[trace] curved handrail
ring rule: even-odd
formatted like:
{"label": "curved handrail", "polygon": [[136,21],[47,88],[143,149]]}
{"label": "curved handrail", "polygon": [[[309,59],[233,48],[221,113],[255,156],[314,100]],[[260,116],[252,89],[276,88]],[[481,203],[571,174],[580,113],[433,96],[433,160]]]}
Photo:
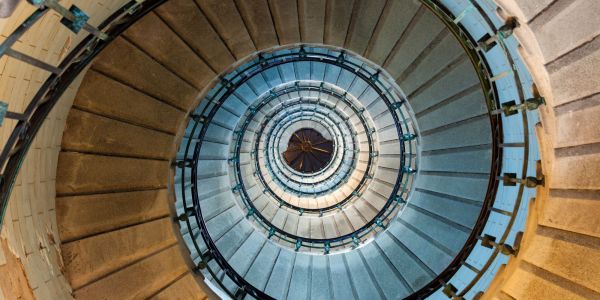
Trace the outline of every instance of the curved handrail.
{"label": "curved handrail", "polygon": [[[297,86],[292,87],[277,91],[274,95],[282,95],[282,94],[301,90]],[[259,163],[258,165],[258,160],[255,160],[255,166],[258,172],[259,178],[263,184],[263,186],[267,186],[266,181],[262,175],[261,169]],[[333,188],[338,186],[337,185],[315,193],[301,192],[303,191],[297,191],[298,194],[309,195],[319,195],[329,191]],[[274,115],[290,107],[299,103],[299,101],[289,102],[289,105],[283,106],[274,111],[272,115]],[[341,167],[341,163],[336,169],[329,177],[324,179],[320,181],[312,182],[315,184],[323,182],[327,180],[339,171]],[[256,140],[254,148],[256,153],[258,153],[259,144],[260,140]],[[242,140],[240,137],[236,142],[236,147],[239,148]],[[261,136],[264,130],[265,129],[261,127],[256,135]],[[267,135],[267,140],[266,145],[270,141],[272,130]],[[301,209],[301,207],[287,206],[295,210]],[[269,193],[275,196],[272,189],[268,188]],[[320,90],[317,88],[312,89],[310,88],[305,88],[304,90]],[[294,179],[288,177],[288,179],[294,182],[299,182]],[[307,208],[306,212],[313,212],[313,210]],[[271,114],[266,117],[268,119],[272,118],[272,117]],[[281,183],[281,180],[277,177],[274,178]],[[352,152],[352,157],[353,159],[356,153]],[[256,114],[252,114],[247,117],[250,118]],[[306,102],[306,98],[301,101]],[[264,100],[267,102],[270,100],[266,99]],[[278,197],[277,198],[279,200],[283,200]],[[352,136],[353,141],[355,136]],[[272,172],[271,168],[268,170]],[[268,153],[266,157],[269,157]],[[268,159],[266,163],[269,163]],[[239,135],[242,137],[244,135]],[[345,141],[343,145],[345,146]],[[259,107],[263,107],[262,105]]]}
{"label": "curved handrail", "polygon": [[[298,211],[302,209],[307,213],[317,213],[329,211],[344,205],[352,199],[352,195],[349,196],[343,199],[334,205],[322,208],[307,208],[298,206],[288,203],[275,194],[275,193],[268,185],[262,174],[260,166],[257,159],[255,165],[258,171],[259,178],[269,194],[271,194],[276,200],[285,201],[284,205],[288,208]],[[294,86],[274,93],[278,95],[295,91],[320,91],[321,88],[306,86],[298,87]],[[369,149],[368,153],[372,153],[374,151],[370,136],[367,134],[367,140],[369,144]],[[365,175],[369,174],[372,167],[372,159],[369,158]],[[236,142],[236,149],[239,149],[244,135],[242,133]],[[363,176],[364,180],[361,180],[358,187],[354,190],[360,189],[364,184],[368,178]],[[361,123],[367,128],[365,117],[360,116]],[[254,148],[257,152],[260,140],[256,139]],[[351,106],[349,106],[356,115],[359,110]],[[322,193],[331,191],[336,186],[325,189]],[[258,134],[258,136],[261,136],[264,128],[260,127]],[[342,95],[332,90],[330,92],[336,96],[340,96]],[[296,104],[293,102],[281,109],[285,109],[290,106]],[[356,154],[353,150],[352,154],[353,162]],[[336,170],[334,174],[338,172],[341,165]],[[239,153],[237,151],[235,155],[239,157]],[[245,129],[248,124],[244,124]],[[271,135],[267,135],[269,140]],[[311,196],[315,194],[307,194]],[[261,108],[264,105],[260,105]]]}
{"label": "curved handrail", "polygon": [[[363,66],[340,58],[344,53],[339,56],[317,52],[311,52],[302,47],[298,52],[276,54],[269,57],[259,57],[258,61],[248,63],[244,69],[236,73],[231,79],[227,79],[223,85],[215,92],[209,102],[213,105],[204,107],[202,115],[204,124],[209,124],[215,114],[223,103],[233,92],[236,86],[242,85],[253,76],[267,69],[286,63],[301,61],[316,61],[331,64],[351,72],[368,84],[378,95],[378,101],[383,101],[391,113],[399,138],[405,136],[398,115],[393,112],[401,111],[388,97],[389,89],[384,91],[380,86],[385,87],[378,77],[379,71],[369,71]],[[391,211],[390,207],[395,208],[403,199],[398,197],[400,188],[403,195],[406,191],[407,185],[405,179],[413,176],[403,176],[407,173],[410,175],[414,174],[414,162],[409,158],[407,166],[405,144],[412,148],[411,140],[400,140],[401,152],[400,166],[399,170],[409,170],[408,172],[401,171],[387,201],[384,206],[372,219],[355,231],[336,238],[321,239],[301,237],[294,234],[287,233],[278,227],[270,226],[266,228],[270,232],[274,231],[281,236],[293,240],[296,245],[319,248],[327,250],[334,246],[339,247],[352,243],[356,245],[360,238],[371,232],[374,228],[381,227],[383,217],[388,217]],[[257,212],[250,200],[243,181],[239,180],[237,188],[243,195],[247,205],[253,209],[250,211]],[[200,149],[208,126],[203,126],[198,136],[194,138],[196,146]],[[262,220],[261,224],[271,224],[262,214],[252,213]],[[199,151],[190,161],[192,169],[197,160]],[[358,187],[363,186],[367,175],[366,173]],[[197,193],[197,188],[193,184],[191,188],[193,194]],[[237,163],[237,169],[236,174],[242,174]],[[283,206],[294,207],[290,204],[283,202]],[[235,156],[239,158],[239,146]],[[247,127],[242,127],[240,132],[244,132]],[[218,100],[213,96],[218,94]],[[210,108],[207,116],[205,112]],[[404,102],[398,102],[401,106]],[[406,124],[406,118],[402,122]],[[333,209],[338,208],[334,205]]]}
{"label": "curved handrail", "polygon": [[[101,37],[92,33],[88,34],[56,67],[45,64],[31,57],[22,60],[36,67],[50,69],[54,71],[46,80],[27,105],[23,113],[16,113],[8,112],[6,117],[19,120],[4,145],[0,154],[0,169],[2,173],[0,179],[0,229],[10,195],[22,163],[33,140],[48,115],[66,89],[84,69],[98,54],[102,50],[126,29],[143,16],[167,0],[147,0],[143,2],[133,0],[128,2],[103,21],[96,29],[104,33]],[[18,41],[32,26],[41,20],[50,9],[46,7],[41,7],[36,10],[12,33],[8,36],[0,46],[0,57],[10,54],[12,45]]]}
{"label": "curved handrail", "polygon": [[[437,0],[420,0],[424,5],[441,19],[461,43],[476,69],[488,103],[489,116],[493,127],[493,149],[492,174],[496,174],[496,177],[491,177],[482,211],[465,245],[451,264],[430,283],[409,297],[411,299],[421,299],[439,291],[451,298],[462,299],[477,283],[488,270],[500,252],[500,247],[495,247],[482,268],[478,270],[467,264],[467,259],[475,248],[484,246],[478,244],[479,240],[483,240],[482,236],[497,196],[501,170],[503,133],[503,121],[499,113],[500,103],[498,93],[493,74],[485,56],[485,51],[481,49],[476,41],[460,23],[461,19],[471,8],[475,8],[483,18],[485,22],[494,33],[499,32],[501,28],[496,28],[476,0],[469,0],[469,6],[459,16],[455,16]],[[522,85],[512,56],[500,36],[496,41],[512,68],[515,83],[520,101],[525,101]],[[501,238],[497,243],[501,245],[505,243],[515,221],[521,204],[524,184],[521,184],[507,225]],[[522,174],[526,176],[529,152],[528,124],[526,111],[522,109],[523,137],[523,146],[524,150]],[[453,277],[463,267],[467,268],[476,273],[474,277],[467,282],[465,286],[459,289],[452,285]]]}

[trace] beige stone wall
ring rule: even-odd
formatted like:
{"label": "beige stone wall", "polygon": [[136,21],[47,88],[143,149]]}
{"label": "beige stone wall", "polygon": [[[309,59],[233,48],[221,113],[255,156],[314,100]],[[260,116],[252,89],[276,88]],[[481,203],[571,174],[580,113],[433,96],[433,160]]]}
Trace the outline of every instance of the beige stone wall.
{"label": "beige stone wall", "polygon": [[[29,293],[24,287],[18,285],[18,274],[25,274],[29,282],[29,288],[37,299],[68,299],[72,290],[63,275],[55,209],[55,183],[57,159],[61,146],[62,134],[67,116],[80,81],[80,78],[66,92],[46,120],[28,153],[13,191],[3,223],[0,241],[4,245],[0,249],[0,298],[13,299]],[[60,18],[56,12],[48,12],[13,48],[55,65],[84,37],[85,33],[75,35],[59,23]],[[0,58],[0,100],[9,102],[9,110],[19,112],[23,111],[34,94],[47,78],[48,73],[11,58],[4,57]],[[74,3],[91,15],[90,23],[97,24],[126,2],[126,0],[64,0],[59,3],[67,7]],[[28,16],[34,11],[34,7],[23,1],[9,19],[0,19],[0,41],[4,40]],[[6,120],[0,131],[0,139],[4,145],[15,125],[14,121]],[[16,276],[3,276],[9,273]]]}
{"label": "beige stone wall", "polygon": [[515,33],[523,47],[521,53],[532,73],[541,95],[546,98],[547,105],[540,108],[541,123],[536,128],[547,185],[538,189],[538,197],[531,203],[523,245],[518,256],[511,259],[506,267],[497,276],[484,298],[489,299],[600,299],[600,213],[600,84],[600,3],[596,0],[559,1],[539,0],[496,0],[502,8],[501,16],[516,16],[521,24]]}

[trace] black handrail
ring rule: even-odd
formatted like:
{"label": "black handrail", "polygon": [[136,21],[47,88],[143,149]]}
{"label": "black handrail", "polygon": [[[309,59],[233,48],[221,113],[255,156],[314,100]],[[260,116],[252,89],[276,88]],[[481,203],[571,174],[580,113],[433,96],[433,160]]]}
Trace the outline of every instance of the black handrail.
{"label": "black handrail", "polygon": [[[220,268],[224,270],[231,280],[244,292],[260,299],[270,299],[272,298],[248,283],[243,276],[239,275],[229,264],[219,251],[209,232],[203,217],[196,183],[198,178],[197,162],[199,157],[203,140],[209,124],[223,102],[213,99],[218,95],[220,99],[226,99],[233,94],[235,87],[243,84],[250,78],[268,68],[295,61],[322,61],[326,59],[332,62],[339,62],[339,57],[317,53],[320,57],[312,57],[302,49],[299,53],[280,55],[275,55],[268,59],[261,57],[259,63],[260,69],[249,71],[252,66],[248,66],[235,74],[232,78],[239,77],[239,81],[233,82],[231,78],[224,77],[222,86],[212,93],[212,99],[208,100],[201,114],[193,116],[194,128],[189,138],[183,158],[182,171],[182,195],[185,199],[186,184],[185,175],[185,168],[191,168],[191,187],[193,203],[193,214],[198,224],[201,235],[208,249],[210,259],[214,259]],[[366,75],[357,72],[359,65],[342,67],[354,73],[363,80],[371,83],[376,82],[378,73],[374,73]],[[390,111],[395,112],[398,108],[389,101],[386,95],[390,90],[383,91],[376,85],[372,87],[379,95]],[[400,137],[404,136],[396,113],[391,113]],[[192,139],[196,141],[192,158],[188,157],[188,152]],[[194,138],[194,132],[198,124],[202,124],[198,137]],[[392,197],[386,204],[386,208],[393,202],[397,203],[396,197]],[[398,183],[391,194],[396,196],[400,187]],[[371,226],[376,223],[376,219],[372,219],[364,228]],[[401,164],[403,170],[406,157],[402,154]],[[378,213],[379,217],[387,210],[383,209]],[[205,256],[201,255],[202,261],[205,262]],[[195,249],[200,250],[194,241]],[[213,108],[206,114],[209,107]],[[242,185],[241,191],[246,192]]]}
{"label": "black handrail", "polygon": [[[255,75],[282,64],[301,61],[312,61],[334,65],[351,72],[369,85],[379,96],[377,99],[384,102],[391,114],[396,128],[398,137],[401,138],[404,134],[396,113],[394,113],[398,108],[392,103],[404,103],[390,101],[384,91],[377,85],[379,72],[375,73],[371,73],[362,66],[345,60],[339,60],[340,56],[315,52],[306,51],[303,47],[297,52],[274,55],[269,58],[263,58],[256,63],[248,65],[244,71],[240,71],[235,75],[244,74],[240,76],[239,81],[227,80],[225,84],[220,89],[227,85],[227,88],[222,94],[219,90],[213,95],[220,95],[218,100],[211,99],[212,107],[207,117],[204,112],[200,115],[204,117],[203,123],[210,124],[213,117],[226,99],[234,92],[236,87],[241,85]],[[344,240],[356,240],[356,236],[380,222],[381,217],[385,215],[389,208],[393,203],[397,203],[397,195],[405,172],[399,172],[399,175],[390,194],[391,196],[381,210],[369,221],[360,228],[351,233],[339,237],[328,239],[305,238],[287,233],[276,227],[269,228],[274,230],[279,234],[296,240],[310,244],[323,244],[322,249],[328,244],[334,243]],[[197,138],[196,148],[198,152],[191,161],[194,162],[198,159],[201,146],[208,126],[203,126]],[[401,149],[400,170],[405,169],[405,159],[404,143],[400,143]],[[243,198],[249,198],[246,190],[243,181],[238,182],[239,190],[244,196]],[[266,219],[260,214],[256,214],[262,221],[268,224]],[[197,188],[192,184],[192,192],[197,194]],[[251,201],[246,203],[256,211]],[[364,176],[359,187],[363,184],[367,177]],[[237,174],[242,174],[238,164]],[[239,147],[236,156],[239,157]],[[290,206],[289,202],[283,205]],[[244,133],[245,127],[240,131]],[[208,110],[208,105],[204,110]]]}
{"label": "black handrail", "polygon": [[[291,209],[298,211],[302,209],[307,213],[317,213],[330,211],[346,204],[353,198],[351,195],[331,206],[322,208],[310,208],[293,205],[282,199],[271,189],[262,175],[261,167],[257,160],[255,160],[255,165],[260,180],[268,193],[272,195],[276,200],[285,202],[283,205]],[[363,178],[355,190],[360,189],[364,184],[368,178],[367,177],[371,170],[372,166],[372,161],[371,157],[367,163],[367,169]],[[306,86],[296,87],[290,88],[294,91],[314,91],[321,90],[321,88]],[[367,133],[367,138],[369,145],[369,154],[374,151],[371,138]],[[319,193],[306,193],[309,195],[318,195],[333,190],[331,189],[338,186],[338,184]],[[236,149],[240,150],[240,145],[243,138],[244,134],[241,134],[237,141]],[[363,116],[359,116],[359,118],[364,127],[367,128],[366,121]],[[257,139],[254,147],[255,151],[258,151],[260,141]],[[340,94],[332,90],[324,89],[336,96],[341,96]],[[281,91],[276,92],[276,94],[281,94],[290,92],[290,90],[286,89]],[[359,111],[354,106],[349,106],[356,115]],[[264,129],[262,126],[257,134],[257,135],[261,137]],[[248,124],[243,124],[242,132],[246,129]],[[342,165],[340,164],[337,168],[334,174],[338,172]],[[266,105],[266,102],[258,107],[259,109]],[[239,157],[239,151],[236,151],[236,157]],[[353,161],[356,154],[352,152]],[[295,104],[296,103],[290,103],[288,107]],[[282,110],[288,108],[282,106]],[[269,140],[271,135],[267,135]],[[349,173],[344,178],[350,175]]]}
{"label": "black handrail", "polygon": [[[3,171],[0,180],[0,226],[13,187],[20,168],[33,140],[46,118],[61,96],[80,73],[100,52],[125,30],[143,16],[167,0],[148,0],[142,3],[135,1],[130,1],[103,21],[98,28],[106,33],[106,38],[101,39],[90,33],[64,58],[56,68],[62,72],[51,74],[36,93],[19,118],[16,125],[4,146],[0,155],[0,167]],[[47,8],[39,8],[6,39],[0,47],[0,55],[5,55],[7,50],[34,24],[50,9]]]}
{"label": "black handrail", "polygon": [[[312,182],[309,184],[319,184],[324,182],[328,180],[335,174],[339,172],[341,165],[339,165],[328,177],[317,181]],[[273,113],[266,117],[266,120],[270,120],[272,118],[277,114],[290,107],[289,105],[285,107],[281,107],[273,112]],[[301,195],[319,195],[329,190],[322,190],[318,192],[309,192],[297,191],[293,190]],[[275,126],[269,130],[270,131],[266,134],[267,140],[265,141],[265,145],[269,145],[271,140]],[[297,184],[306,184],[303,182],[295,179],[285,174],[287,180]],[[301,103],[311,103],[304,98],[302,101],[296,101],[290,102],[295,105]],[[265,155],[267,158],[267,163],[270,164],[268,157],[272,157],[271,156],[266,148],[265,151]],[[342,149],[346,149],[346,141],[342,138]],[[254,148],[256,153],[259,149],[259,143],[256,143]],[[261,127],[257,135],[261,136],[264,129]],[[336,150],[336,154],[332,161],[335,161],[338,157],[339,154]],[[280,178],[275,178],[282,184],[283,184]],[[279,127],[285,124],[282,124],[277,122]],[[330,124],[333,126],[338,127],[337,124]],[[276,134],[283,129],[279,128]],[[281,163],[279,159],[276,163]],[[291,122],[294,120],[289,120],[287,122]],[[260,179],[264,181],[263,177]],[[338,130],[342,131],[339,127]],[[273,172],[270,168],[269,171]],[[340,114],[337,111],[336,114]],[[354,136],[350,137],[354,139]]]}

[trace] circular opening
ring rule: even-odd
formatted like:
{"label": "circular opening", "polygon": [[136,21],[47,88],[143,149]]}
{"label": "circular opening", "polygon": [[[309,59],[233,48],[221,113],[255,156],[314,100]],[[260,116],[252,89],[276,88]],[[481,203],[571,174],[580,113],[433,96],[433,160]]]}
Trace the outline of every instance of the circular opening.
{"label": "circular opening", "polygon": [[292,168],[297,171],[305,174],[317,172],[321,170],[327,166],[333,157],[333,141],[327,139],[320,133],[316,130],[309,128],[301,128],[293,133],[289,141],[287,149],[282,154],[286,163]]}

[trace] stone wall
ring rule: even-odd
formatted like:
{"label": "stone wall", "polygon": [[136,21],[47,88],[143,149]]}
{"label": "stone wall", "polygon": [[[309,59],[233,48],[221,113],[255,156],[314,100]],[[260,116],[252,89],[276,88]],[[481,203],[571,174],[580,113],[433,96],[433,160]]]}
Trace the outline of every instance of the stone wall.
{"label": "stone wall", "polygon": [[[61,148],[61,140],[66,118],[81,80],[80,77],[65,93],[48,117],[34,141],[24,162],[15,186],[3,221],[0,239],[0,298],[13,299],[20,297],[30,299],[32,295],[39,299],[67,299],[71,297],[71,289],[62,272],[62,265],[55,210],[55,182],[58,154]],[[82,33],[75,35],[59,23],[60,16],[51,10],[15,44],[14,49],[25,53],[52,64],[57,64],[86,34]],[[0,100],[9,103],[9,111],[22,112],[49,74],[12,58],[3,57],[0,61]],[[126,2],[126,0],[68,0],[59,2],[67,7],[74,3],[89,14],[91,24],[98,24]],[[0,20],[0,42],[10,35],[19,24],[36,9],[22,0],[17,9],[10,18]],[[17,122],[7,119],[0,129],[0,140],[5,143]]]}
{"label": "stone wall", "polygon": [[533,75],[541,95],[545,97],[547,105],[540,108],[541,123],[537,125],[537,134],[546,182],[545,186],[538,189],[538,196],[531,204],[523,245],[518,256],[511,259],[503,271],[499,273],[484,299],[595,299],[600,298],[600,197],[600,87],[598,83],[600,76],[600,2],[593,0],[559,1],[537,0],[496,0],[503,9],[498,12],[503,16],[516,16],[521,24],[515,33],[523,47],[521,53]]}

